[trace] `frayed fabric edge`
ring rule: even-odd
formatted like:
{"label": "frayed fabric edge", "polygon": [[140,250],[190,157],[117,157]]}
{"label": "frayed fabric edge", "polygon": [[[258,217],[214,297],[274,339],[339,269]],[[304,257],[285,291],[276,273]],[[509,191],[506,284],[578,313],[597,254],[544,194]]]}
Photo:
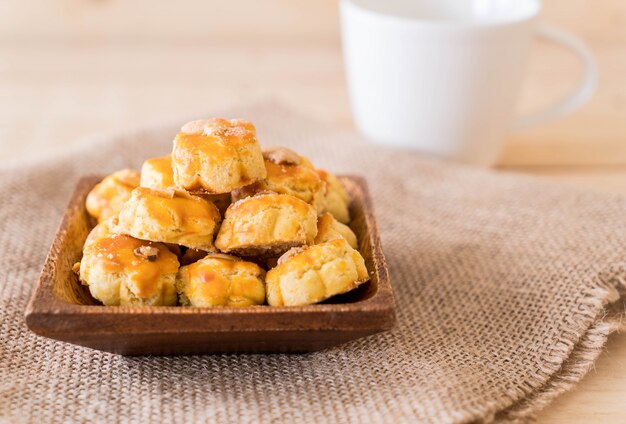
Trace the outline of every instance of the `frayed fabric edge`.
{"label": "frayed fabric edge", "polygon": [[[604,347],[610,335],[616,332],[626,331],[626,265],[622,265],[599,275],[598,280],[598,286],[593,290],[595,299],[604,299],[604,304],[602,310],[595,321],[578,341],[558,371],[552,375],[547,382],[528,397],[493,415],[487,422],[518,424],[534,421],[537,414],[551,403],[559,396],[575,387],[594,366]],[[602,296],[597,296],[599,291],[603,291]]]}

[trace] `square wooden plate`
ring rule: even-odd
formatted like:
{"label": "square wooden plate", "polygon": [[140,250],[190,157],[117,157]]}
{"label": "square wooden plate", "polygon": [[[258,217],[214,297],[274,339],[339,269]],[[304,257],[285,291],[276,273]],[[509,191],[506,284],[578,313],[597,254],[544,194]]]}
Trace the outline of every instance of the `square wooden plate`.
{"label": "square wooden plate", "polygon": [[128,355],[164,355],[242,352],[258,353],[315,351],[390,329],[395,321],[393,294],[366,183],[363,178],[354,176],[341,177],[351,197],[352,228],[359,238],[359,247],[372,279],[352,292],[335,297],[323,304],[295,307],[273,307],[265,306],[200,308],[166,307],[110,307],[98,305],[85,286],[80,285],[71,265],[80,260],[83,243],[92,226],[92,221],[86,212],[84,205],[87,193],[102,177],[90,176],[80,179],[49,252],[40,277],[25,314],[28,327],[38,335],[99,350]]}

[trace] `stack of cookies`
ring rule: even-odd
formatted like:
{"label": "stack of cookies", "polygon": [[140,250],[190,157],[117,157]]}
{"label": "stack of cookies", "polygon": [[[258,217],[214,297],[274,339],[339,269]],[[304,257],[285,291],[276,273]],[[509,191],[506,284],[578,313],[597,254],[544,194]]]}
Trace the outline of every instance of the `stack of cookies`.
{"label": "stack of cookies", "polygon": [[248,121],[217,118],[186,123],[175,137],[171,155],[145,160],[140,173],[132,170],[122,170],[108,176],[93,188],[86,200],[86,210],[98,222],[85,241],[82,260],[75,268],[82,284],[87,285],[93,297],[107,305],[178,305],[195,307],[268,305],[272,306],[313,304],[354,289],[369,279],[364,261],[357,249],[357,238],[350,228],[349,200],[345,189],[334,175],[314,167],[309,160],[288,149],[279,147],[262,150],[257,140],[255,127]]}

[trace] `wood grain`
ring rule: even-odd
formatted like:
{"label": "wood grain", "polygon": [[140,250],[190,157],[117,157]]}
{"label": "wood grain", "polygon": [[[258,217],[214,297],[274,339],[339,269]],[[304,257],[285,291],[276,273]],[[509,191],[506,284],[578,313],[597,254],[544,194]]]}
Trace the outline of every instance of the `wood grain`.
{"label": "wood grain", "polygon": [[91,221],[84,207],[86,194],[102,177],[84,177],[78,184],[50,250],[39,281],[25,314],[28,327],[39,335],[99,350],[128,355],[164,355],[242,352],[268,353],[287,352],[306,352],[318,350],[390,329],[395,323],[393,293],[366,183],[362,177],[341,177],[352,200],[350,210],[353,217],[351,225],[359,240],[359,247],[371,276],[371,280],[357,289],[323,304],[292,307],[275,307],[265,306],[198,308],[141,306],[108,307],[96,304],[85,287],[81,286],[71,266],[81,258],[83,244],[91,228]]}

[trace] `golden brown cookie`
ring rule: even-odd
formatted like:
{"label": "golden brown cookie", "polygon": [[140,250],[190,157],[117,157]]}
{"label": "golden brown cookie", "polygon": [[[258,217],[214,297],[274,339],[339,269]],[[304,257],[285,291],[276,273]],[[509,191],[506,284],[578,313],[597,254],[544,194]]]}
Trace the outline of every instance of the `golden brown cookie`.
{"label": "golden brown cookie", "polygon": [[278,256],[293,247],[313,243],[317,230],[317,214],[315,208],[300,199],[288,195],[272,193],[262,193],[254,196],[245,198],[231,205],[226,212],[225,217],[216,239],[215,244],[220,251],[245,256]]}
{"label": "golden brown cookie", "polygon": [[244,306],[259,305],[265,303],[265,285],[264,281],[265,271],[253,263],[244,261],[236,257],[222,254],[211,254],[190,265],[181,267],[177,275],[176,286],[180,299],[180,304],[184,306],[204,307],[221,306]]}
{"label": "golden brown cookie", "polygon": [[296,197],[310,204],[315,205],[321,201],[324,193],[324,184],[315,170],[306,159],[289,149],[280,147],[263,150],[264,161],[267,172],[267,177],[251,185],[232,191],[233,201],[264,191],[271,191]]}
{"label": "golden brown cookie", "polygon": [[[173,188],[177,188],[174,181],[171,157],[171,155],[149,159],[144,162],[141,172],[141,186],[145,187],[161,189]],[[231,203],[231,193],[214,194],[210,194],[203,191],[200,191],[193,194],[208,200],[216,205],[222,215]]]}
{"label": "golden brown cookie", "polygon": [[85,248],[93,243],[99,239],[112,236],[115,232],[114,231],[118,224],[118,217],[112,217],[99,223],[92,229],[85,240],[83,248]]}
{"label": "golden brown cookie", "polygon": [[175,288],[175,280],[179,265],[177,258],[165,245],[136,239],[127,235],[111,235],[107,237],[99,237],[85,247],[80,265],[80,279],[81,283],[88,286],[93,297],[108,306],[131,305],[177,305],[177,296]]}
{"label": "golden brown cookie", "polygon": [[162,189],[175,187],[172,166],[171,155],[168,155],[149,159],[144,162],[141,169],[140,187],[160,188]]}
{"label": "golden brown cookie", "polygon": [[315,240],[315,244],[319,244],[338,238],[344,238],[353,249],[357,249],[357,238],[353,231],[346,225],[339,222],[328,211],[322,215],[318,217],[318,222],[317,226],[318,230]]}
{"label": "golden brown cookie", "polygon": [[340,222],[347,225],[350,221],[349,204],[349,197],[345,188],[341,182],[336,176],[329,172],[318,168],[317,173],[324,183],[324,192],[318,209],[320,213],[329,212]]}
{"label": "golden brown cookie", "polygon": [[132,192],[131,198],[127,201],[119,215],[119,223],[116,231],[141,239],[175,244],[206,251],[213,251],[213,238],[219,224],[221,216],[215,205],[210,202],[181,190],[161,190],[139,187]]}
{"label": "golden brown cookie", "polygon": [[106,177],[91,190],[87,196],[86,201],[86,208],[89,214],[101,222],[118,215],[123,205],[130,197],[132,190],[140,185],[140,176],[138,172],[129,169],[125,169],[116,172]]}
{"label": "golden brown cookie", "polygon": [[370,279],[363,259],[359,252],[350,247],[347,241],[341,237],[322,244],[293,249],[286,253],[280,258],[276,267],[268,271],[266,277],[267,300],[270,306],[288,306],[314,304],[336,295],[350,291]]}
{"label": "golden brown cookie", "polygon": [[266,177],[266,172],[260,147],[256,137],[255,127],[250,122],[236,119],[230,120],[218,118],[188,122],[183,126],[175,138],[172,154],[172,165],[174,173],[174,180],[177,186],[192,191],[203,191],[214,194],[227,193],[237,188],[251,184]]}

